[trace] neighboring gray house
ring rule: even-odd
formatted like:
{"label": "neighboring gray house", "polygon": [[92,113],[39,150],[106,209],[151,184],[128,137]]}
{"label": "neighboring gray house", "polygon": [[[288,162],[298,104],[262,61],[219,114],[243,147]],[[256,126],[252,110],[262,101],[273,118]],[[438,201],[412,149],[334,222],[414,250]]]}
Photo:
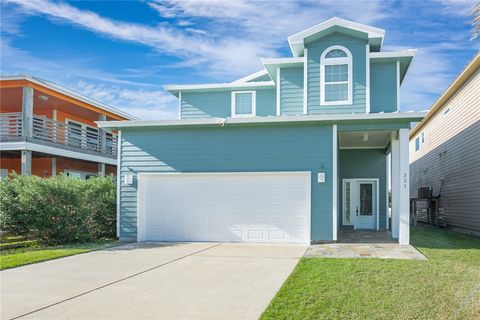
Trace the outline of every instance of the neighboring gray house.
{"label": "neighboring gray house", "polygon": [[433,187],[433,195],[441,194],[440,207],[446,208],[448,226],[459,231],[476,234],[480,234],[480,54],[478,53],[435,103],[431,108],[427,115],[410,133],[410,165],[411,197],[416,197],[418,188],[423,186]]}

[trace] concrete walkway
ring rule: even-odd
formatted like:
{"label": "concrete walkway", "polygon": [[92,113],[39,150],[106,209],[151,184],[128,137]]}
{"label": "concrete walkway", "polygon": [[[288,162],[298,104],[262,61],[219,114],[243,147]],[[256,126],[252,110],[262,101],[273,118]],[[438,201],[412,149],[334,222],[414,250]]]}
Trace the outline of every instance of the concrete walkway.
{"label": "concrete walkway", "polygon": [[305,252],[307,245],[242,244],[224,243],[197,243],[169,244],[147,243],[127,245],[26,266],[0,272],[1,282],[1,319],[19,318],[24,319],[257,319]]}

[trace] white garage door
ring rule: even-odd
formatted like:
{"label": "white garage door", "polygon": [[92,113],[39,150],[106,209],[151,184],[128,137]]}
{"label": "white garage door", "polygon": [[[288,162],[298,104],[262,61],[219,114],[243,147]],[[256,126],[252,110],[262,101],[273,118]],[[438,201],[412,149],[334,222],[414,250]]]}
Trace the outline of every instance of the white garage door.
{"label": "white garage door", "polygon": [[256,242],[310,243],[310,197],[311,181],[310,172],[272,172],[270,173],[191,173],[169,174],[139,174],[138,210],[138,241],[209,241]]}

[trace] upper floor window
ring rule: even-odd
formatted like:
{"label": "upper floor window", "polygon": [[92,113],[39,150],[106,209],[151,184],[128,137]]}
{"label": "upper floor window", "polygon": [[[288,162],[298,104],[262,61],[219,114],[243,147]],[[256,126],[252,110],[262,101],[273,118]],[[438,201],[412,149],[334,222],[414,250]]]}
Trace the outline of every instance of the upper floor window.
{"label": "upper floor window", "polygon": [[415,151],[419,151],[420,150],[420,146],[421,142],[420,141],[420,137],[416,137],[415,142]]}
{"label": "upper floor window", "polygon": [[255,116],[256,112],[256,96],[255,91],[232,91],[231,111],[232,117],[242,117]]}
{"label": "upper floor window", "polygon": [[342,46],[331,46],[324,51],[319,62],[321,63],[320,78],[321,104],[324,105],[352,104],[352,56],[349,50]]}

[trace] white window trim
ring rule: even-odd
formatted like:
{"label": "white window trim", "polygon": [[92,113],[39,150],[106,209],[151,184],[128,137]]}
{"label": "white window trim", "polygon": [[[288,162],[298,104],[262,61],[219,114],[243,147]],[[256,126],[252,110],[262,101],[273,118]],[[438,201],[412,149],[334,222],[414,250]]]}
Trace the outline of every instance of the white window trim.
{"label": "white window trim", "polygon": [[[234,117],[252,117],[256,116],[256,91],[232,91],[231,98],[231,116]],[[236,114],[236,94],[241,94],[243,93],[250,93],[252,96],[252,113],[248,114]]]}
{"label": "white window trim", "polygon": [[[353,78],[352,71],[352,55],[350,51],[346,48],[338,45],[334,45],[327,48],[322,54],[320,60],[320,95],[321,99],[320,104],[323,105],[351,105],[352,103],[353,90],[352,79]],[[348,84],[347,99],[340,101],[325,101],[325,66],[330,65],[338,65],[341,64],[348,64]],[[347,57],[337,58],[331,58],[325,59],[326,55],[331,51],[336,49],[344,51],[347,55]]]}

